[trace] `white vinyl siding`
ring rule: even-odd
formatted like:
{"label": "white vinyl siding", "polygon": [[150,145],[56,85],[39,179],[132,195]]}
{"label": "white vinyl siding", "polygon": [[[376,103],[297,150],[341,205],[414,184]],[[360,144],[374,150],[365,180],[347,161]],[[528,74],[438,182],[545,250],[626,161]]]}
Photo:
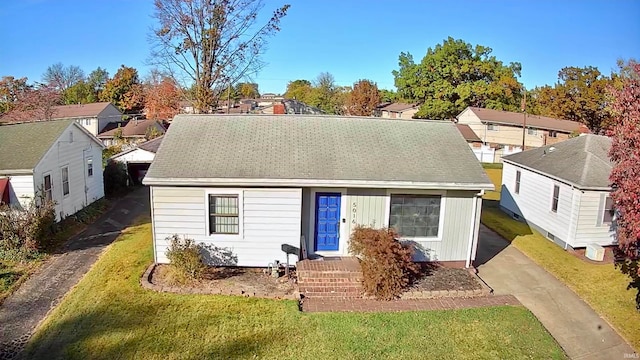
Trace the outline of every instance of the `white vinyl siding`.
{"label": "white vinyl siding", "polygon": [[[165,253],[169,244],[166,238],[174,234],[191,238],[197,242],[229,249],[238,259],[237,266],[251,266],[266,267],[275,260],[286,261],[286,254],[280,249],[284,243],[299,248],[301,229],[302,190],[298,188],[254,188],[234,189],[224,188],[225,195],[234,192],[240,194],[241,204],[240,235],[216,234],[209,234],[209,230],[207,194],[220,193],[222,189],[189,187],[152,187],[153,222],[156,258],[159,263],[168,263]],[[290,263],[297,261],[297,256],[290,256]]]}
{"label": "white vinyl siding", "polygon": [[[94,201],[104,197],[103,175],[102,166],[94,163],[93,176],[87,176],[87,158],[102,159],[102,149],[99,144],[88,135],[77,127],[73,125],[65,130],[39,163],[34,170],[34,177],[36,181],[34,188],[39,189],[44,187],[44,175],[50,174],[52,182],[52,193],[53,199],[56,203],[56,213],[58,220],[75,213]],[[63,196],[62,167],[68,167],[69,195]],[[71,131],[74,135],[74,142],[69,142]]]}
{"label": "white vinyl siding", "polygon": [[134,150],[113,158],[113,160],[120,162],[133,163],[151,163],[155,157],[155,153],[150,152],[139,148]]}
{"label": "white vinyl siding", "polygon": [[[509,211],[522,217],[528,222],[532,223],[547,232],[553,234],[556,238],[566,242],[572,238],[571,224],[572,220],[572,205],[575,204],[574,198],[575,192],[569,185],[561,183],[548,177],[508,163],[504,163],[503,167],[501,196],[500,205]],[[557,212],[552,212],[554,186],[558,186],[558,197]],[[516,175],[517,170],[521,172],[519,193],[515,193]]]}
{"label": "white vinyl siding", "polygon": [[579,211],[577,215],[577,226],[574,240],[571,245],[575,247],[583,247],[591,243],[595,243],[601,245],[611,245],[615,243],[615,221],[612,223],[602,223],[602,217],[606,202],[606,198],[611,193],[604,191],[584,191],[579,194],[580,198],[580,206],[575,211]]}
{"label": "white vinyl siding", "polygon": [[9,201],[12,207],[19,208],[26,207],[31,201],[34,198],[35,192],[33,176],[31,175],[17,175],[15,176],[9,175],[10,180],[9,183]]}

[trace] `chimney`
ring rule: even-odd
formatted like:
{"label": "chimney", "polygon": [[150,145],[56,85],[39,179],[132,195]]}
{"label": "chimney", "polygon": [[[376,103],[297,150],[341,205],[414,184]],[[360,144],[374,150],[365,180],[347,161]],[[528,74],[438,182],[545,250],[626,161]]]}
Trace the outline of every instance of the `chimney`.
{"label": "chimney", "polygon": [[273,106],[273,114],[285,114],[285,107],[283,103],[275,103]]}

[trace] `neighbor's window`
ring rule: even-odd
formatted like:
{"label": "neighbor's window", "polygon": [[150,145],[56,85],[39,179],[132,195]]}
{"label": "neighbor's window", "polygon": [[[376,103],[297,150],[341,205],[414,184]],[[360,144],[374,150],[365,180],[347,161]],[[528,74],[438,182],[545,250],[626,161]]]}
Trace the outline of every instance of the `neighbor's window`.
{"label": "neighbor's window", "polygon": [[612,223],[615,213],[614,204],[613,199],[609,196],[608,195],[605,199],[605,206],[604,206],[602,222],[604,224],[608,224]]}
{"label": "neighbor's window", "polygon": [[64,196],[68,195],[70,190],[69,185],[69,174],[68,167],[63,167],[62,170],[62,184],[63,196]]}
{"label": "neighbor's window", "polygon": [[498,126],[493,124],[487,124],[487,130],[494,131],[498,130]]}
{"label": "neighbor's window", "polygon": [[91,125],[91,120],[89,119],[85,119],[84,122],[85,125]]}
{"label": "neighbor's window", "polygon": [[553,191],[552,206],[551,210],[554,212],[557,212],[558,208],[559,198],[559,187],[558,185],[554,185]]}
{"label": "neighbor's window", "polygon": [[531,135],[537,135],[537,130],[534,128],[528,128],[528,134]]}
{"label": "neighbor's window", "polygon": [[518,170],[519,171],[516,171],[515,189],[515,193],[518,194],[519,194],[520,190],[521,176],[521,171]]}
{"label": "neighbor's window", "polygon": [[441,196],[437,195],[414,195],[392,194],[391,197],[390,220],[389,227],[394,228],[401,237],[437,237],[439,229],[441,202]]}
{"label": "neighbor's window", "polygon": [[556,138],[557,136],[557,132],[555,131],[549,131],[549,137]]}
{"label": "neighbor's window", "polygon": [[219,195],[209,194],[209,234],[239,234],[239,199],[238,195]]}
{"label": "neighbor's window", "polygon": [[48,201],[52,201],[52,188],[51,175],[49,174],[44,176],[44,191],[45,199]]}
{"label": "neighbor's window", "polygon": [[92,157],[88,157],[87,160],[87,175],[88,177],[92,177],[93,175],[93,162]]}

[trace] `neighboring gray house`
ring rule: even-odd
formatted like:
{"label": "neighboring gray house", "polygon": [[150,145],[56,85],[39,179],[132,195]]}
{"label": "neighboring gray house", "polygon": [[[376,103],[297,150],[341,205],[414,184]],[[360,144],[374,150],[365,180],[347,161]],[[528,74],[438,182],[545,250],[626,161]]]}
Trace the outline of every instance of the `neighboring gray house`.
{"label": "neighboring gray house", "polygon": [[126,150],[112,156],[109,160],[120,162],[125,164],[129,175],[135,184],[140,184],[154,159],[157,151],[162,142],[163,136],[136,145]]}
{"label": "neighboring gray house", "polygon": [[417,249],[416,260],[441,262],[448,266],[469,267],[475,256],[483,191],[494,187],[455,125],[448,121],[392,120],[352,117],[287,115],[177,115],[167,132],[143,183],[150,186],[155,262],[166,263],[167,237],[173,234],[189,237],[199,242],[230,250],[239,259],[234,265],[264,267],[276,260],[285,261],[284,244],[305,249],[310,256],[348,256],[348,237],[358,224],[379,228],[390,226],[396,228],[403,239],[414,243]]}
{"label": "neighboring gray house", "polygon": [[103,146],[100,141],[87,131],[83,126],[72,120],[53,120],[0,126],[0,195],[11,207],[20,209],[28,205],[39,191],[47,198],[56,202],[56,214],[58,220],[79,211],[89,204],[104,196],[102,161]]}
{"label": "neighboring gray house", "polygon": [[604,246],[615,244],[615,218],[614,205],[610,195],[609,176],[612,166],[608,156],[611,141],[608,137],[590,134],[580,136],[551,145],[529,150],[504,157],[500,205],[502,209],[517,219],[521,219],[550,239],[564,248],[581,248],[593,243]]}

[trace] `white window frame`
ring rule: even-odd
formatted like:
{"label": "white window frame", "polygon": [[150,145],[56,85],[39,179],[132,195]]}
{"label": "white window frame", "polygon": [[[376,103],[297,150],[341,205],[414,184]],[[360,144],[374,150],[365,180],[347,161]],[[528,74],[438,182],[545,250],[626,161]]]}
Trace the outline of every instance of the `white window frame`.
{"label": "white window frame", "polygon": [[54,201],[53,191],[54,186],[53,185],[53,177],[51,171],[47,171],[49,172],[43,173],[42,178],[43,180],[42,187],[44,194],[46,200],[46,195],[47,191],[45,187],[46,183],[45,179],[48,175],[49,176],[50,182],[50,187],[49,191],[50,197],[49,201]]}
{"label": "white window frame", "polygon": [[516,170],[515,179],[514,193],[516,194],[520,194],[521,186],[522,174],[521,170]]}
{"label": "white window frame", "polygon": [[[240,240],[244,238],[243,207],[243,203],[244,193],[242,189],[234,189],[223,188],[219,189],[207,189],[204,196],[205,218],[204,235],[208,238],[214,240]],[[234,195],[238,197],[238,234],[222,234],[210,233],[210,228],[209,195],[218,195],[223,196]]]}
{"label": "white window frame", "polygon": [[[93,157],[91,156],[90,156],[86,158],[87,170],[87,177],[93,177],[94,173]],[[91,170],[91,173],[89,173],[89,170]]]}
{"label": "white window frame", "polygon": [[444,230],[444,220],[446,212],[446,206],[447,190],[420,190],[398,189],[387,189],[385,211],[385,226],[390,227],[390,219],[391,197],[392,194],[417,195],[437,195],[441,196],[438,230],[438,237],[402,237],[401,240],[422,241],[442,241]]}
{"label": "white window frame", "polygon": [[490,131],[499,131],[498,125],[493,124],[489,123],[488,125],[487,123],[487,130]]}
{"label": "white window frame", "polygon": [[[70,179],[69,166],[68,164],[63,166],[60,168],[61,174],[60,172],[61,178],[61,187],[63,199],[69,196],[70,194]],[[64,182],[65,184],[64,175],[64,169],[66,169],[67,175],[67,183],[68,191],[65,195]]]}
{"label": "white window frame", "polygon": [[552,138],[557,138],[558,132],[556,131],[551,130],[548,132],[548,136]]}
{"label": "white window frame", "polygon": [[[603,201],[602,207],[602,211],[600,215],[601,219],[601,225],[606,226],[610,226],[616,219],[615,203],[611,195],[605,195]],[[607,211],[608,210],[613,211],[613,214],[611,214],[611,221],[605,221],[605,215]],[[613,209],[607,209],[606,202],[607,204],[607,199],[611,199]]]}
{"label": "white window frame", "polygon": [[536,128],[528,127],[527,132],[528,135],[532,135],[533,136],[537,135],[537,130]]}
{"label": "white window frame", "polygon": [[91,125],[91,119],[87,118],[85,119],[84,120],[84,125],[88,126]]}
{"label": "white window frame", "polygon": [[[552,213],[557,214],[557,213],[559,209],[559,205],[561,185],[559,184],[553,184],[551,201],[551,205],[550,209]],[[554,210],[554,200],[555,196],[554,195],[556,186],[558,188],[558,192],[557,201],[555,208]]]}

